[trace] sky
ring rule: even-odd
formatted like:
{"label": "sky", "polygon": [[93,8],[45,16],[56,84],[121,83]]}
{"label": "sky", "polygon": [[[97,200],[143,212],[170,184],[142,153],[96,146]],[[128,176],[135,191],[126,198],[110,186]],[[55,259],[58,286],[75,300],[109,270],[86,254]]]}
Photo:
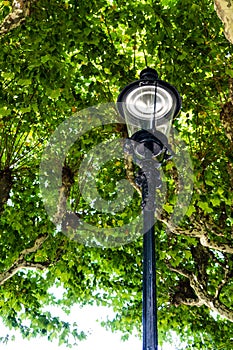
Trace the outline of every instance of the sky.
{"label": "sky", "polygon": [[[97,349],[106,350],[126,350],[132,349],[137,350],[141,350],[141,341],[135,337],[131,337],[129,341],[123,343],[120,339],[121,333],[114,334],[100,326],[99,322],[96,322],[97,319],[102,320],[106,319],[107,315],[111,315],[112,311],[103,307],[87,306],[81,309],[77,306],[73,307],[70,315],[68,316],[61,312],[65,319],[75,321],[79,324],[81,329],[90,333],[87,340],[79,342],[78,346],[73,346],[72,349],[85,350]],[[18,332],[12,332],[9,334],[13,334],[17,337],[14,342],[10,342],[6,345],[1,345],[1,350],[15,350],[17,344],[17,349],[29,350],[39,350],[43,349],[56,350],[68,350],[65,346],[58,346],[57,342],[51,343],[42,338],[34,339],[29,341],[27,340],[23,340]],[[5,327],[0,322],[0,336],[3,336],[4,332],[9,333]]]}
{"label": "sky", "polygon": [[[141,340],[133,336],[132,335],[128,341],[121,341],[121,333],[119,332],[114,334],[109,331],[107,331],[95,320],[106,320],[107,316],[113,316],[113,311],[105,307],[90,306],[86,306],[82,308],[78,306],[74,306],[71,311],[69,317],[60,310],[59,314],[63,315],[65,320],[69,320],[71,322],[75,321],[79,324],[81,329],[89,333],[87,340],[80,341],[77,346],[73,346],[72,349],[77,350],[90,350],[94,349],[107,350],[142,350],[142,345]],[[59,346],[56,341],[52,343],[43,338],[38,338],[31,340],[25,340],[20,336],[19,332],[10,332],[0,323],[0,336],[8,334],[14,334],[16,337],[15,341],[11,342],[10,341],[6,344],[1,344],[1,350],[15,350],[17,346],[17,350],[47,350],[45,349],[54,350],[67,350],[68,348],[64,346]],[[174,350],[174,347],[167,344],[160,350]],[[48,310],[53,312],[52,308]]]}

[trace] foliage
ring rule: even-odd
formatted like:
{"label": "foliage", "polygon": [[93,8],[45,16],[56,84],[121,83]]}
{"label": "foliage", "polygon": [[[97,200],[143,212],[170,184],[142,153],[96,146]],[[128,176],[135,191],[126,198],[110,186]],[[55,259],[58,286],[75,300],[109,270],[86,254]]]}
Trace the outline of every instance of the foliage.
{"label": "foliage", "polygon": [[[176,86],[183,99],[182,113],[173,123],[188,146],[194,168],[194,188],[191,202],[185,217],[179,227],[167,227],[168,218],[176,204],[176,166],[171,161],[163,168],[168,189],[163,213],[157,225],[157,258],[159,330],[160,342],[168,340],[174,330],[185,343],[185,349],[231,349],[233,334],[232,326],[233,316],[232,282],[233,270],[232,256],[233,148],[233,85],[232,48],[224,36],[222,25],[215,12],[212,0],[145,1],[105,0],[88,2],[71,0],[40,0],[31,2],[30,11],[24,12],[25,18],[16,25],[9,24],[7,30],[1,35],[0,68],[1,72],[0,107],[0,236],[0,305],[2,321],[10,328],[19,329],[23,336],[28,338],[41,334],[52,340],[56,338],[68,345],[84,337],[77,325],[70,325],[44,311],[44,306],[60,304],[66,311],[75,303],[95,303],[113,306],[117,316],[106,324],[113,330],[121,329],[125,337],[136,327],[139,333],[141,325],[141,264],[142,241],[140,237],[129,244],[112,248],[89,247],[70,239],[56,228],[47,215],[42,200],[39,185],[39,166],[42,152],[54,130],[74,113],[88,107],[116,100],[119,90],[138,77],[138,72],[147,65],[156,68],[161,78]],[[70,150],[64,166],[70,171],[66,183],[63,177],[67,200],[76,200],[74,209],[89,222],[97,224],[100,218],[79,194],[77,178],[79,165],[91,149],[108,138],[125,137],[125,129],[115,125],[94,129],[80,138]],[[99,172],[97,182],[99,191],[105,199],[114,198],[116,191],[115,181],[128,177],[122,159],[111,159]],[[140,211],[140,199],[135,190],[133,206],[115,217],[102,214],[100,223],[107,228],[127,222]],[[2,22],[15,9],[11,1],[0,1]],[[49,289],[54,286],[64,286],[65,292],[58,302]]]}

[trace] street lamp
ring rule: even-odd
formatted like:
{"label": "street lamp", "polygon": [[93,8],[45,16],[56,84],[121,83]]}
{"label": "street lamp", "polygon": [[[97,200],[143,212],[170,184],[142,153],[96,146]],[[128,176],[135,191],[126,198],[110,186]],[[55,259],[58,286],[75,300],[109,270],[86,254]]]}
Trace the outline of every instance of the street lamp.
{"label": "street lamp", "polygon": [[141,169],[135,179],[136,183],[141,187],[142,193],[143,221],[143,318],[143,350],[158,350],[157,312],[156,289],[156,265],[155,242],[155,234],[154,230],[156,205],[155,202],[155,193],[157,188],[161,186],[160,174],[158,169],[163,161],[170,158],[172,155],[171,147],[169,146],[168,139],[173,118],[179,113],[181,106],[181,99],[179,94],[173,86],[163,81],[158,79],[158,74],[154,69],[146,68],[140,74],[140,80],[135,81],[125,87],[120,94],[117,101],[118,111],[125,120],[127,126],[129,138],[127,140],[125,147],[125,152],[132,156]]}

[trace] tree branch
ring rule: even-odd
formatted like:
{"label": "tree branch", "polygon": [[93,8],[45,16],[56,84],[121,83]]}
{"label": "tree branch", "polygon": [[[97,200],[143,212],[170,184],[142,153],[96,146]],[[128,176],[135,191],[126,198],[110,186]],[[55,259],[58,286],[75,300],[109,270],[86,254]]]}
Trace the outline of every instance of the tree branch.
{"label": "tree branch", "polygon": [[227,39],[229,41],[232,43],[233,43],[233,0],[215,0],[215,9],[219,17],[225,26],[225,30],[224,32]]}
{"label": "tree branch", "polygon": [[168,267],[171,271],[175,272],[189,279],[191,277],[192,273],[185,269],[183,269],[179,267],[175,267],[171,265],[169,261],[167,261],[165,262]]}
{"label": "tree branch", "polygon": [[4,208],[4,206],[7,202],[10,196],[10,192],[12,185],[13,182],[12,177],[12,173],[10,169],[3,169],[5,170],[0,170],[0,212],[2,212]]}
{"label": "tree branch", "polygon": [[131,155],[125,153],[124,158],[125,167],[126,171],[127,178],[132,186],[137,191],[141,198],[142,192],[140,188],[136,183],[135,181],[134,166],[133,160]]}
{"label": "tree branch", "polygon": [[13,0],[12,5],[12,11],[7,15],[3,21],[0,26],[0,35],[6,34],[7,33],[13,29],[19,26],[24,22],[26,18],[30,13],[30,9],[32,4],[38,0]]}
{"label": "tree branch", "polygon": [[221,252],[226,253],[233,254],[233,246],[228,243],[218,243],[210,239],[206,231],[204,223],[199,223],[201,224],[197,226],[197,222],[195,227],[187,229],[183,229],[172,225],[165,219],[160,219],[160,221],[164,223],[167,227],[170,232],[176,235],[182,235],[182,234],[190,237],[199,238],[200,242],[203,246],[208,248],[217,250]]}
{"label": "tree branch", "polygon": [[168,261],[166,264],[170,270],[175,272],[185,277],[189,280],[190,285],[195,293],[197,299],[193,298],[187,298],[184,293],[182,295],[180,292],[178,300],[177,298],[174,300],[179,302],[179,304],[183,304],[193,306],[200,306],[204,305],[213,311],[232,322],[233,322],[233,310],[230,309],[219,300],[219,294],[221,289],[223,285],[219,286],[217,291],[215,297],[209,295],[205,287],[202,282],[195,274],[188,271],[182,268],[178,267],[173,267]]}
{"label": "tree branch", "polygon": [[39,249],[40,249],[42,245],[48,237],[48,235],[47,234],[37,238],[34,244],[31,248],[27,248],[22,251],[19,256],[16,260],[11,266],[9,269],[4,272],[3,271],[0,275],[0,286],[4,284],[7,280],[14,276],[19,270],[23,268],[32,269],[38,269],[42,270],[48,267],[49,264],[46,262],[42,263],[32,262],[26,261],[25,257],[29,254],[35,252]]}
{"label": "tree branch", "polygon": [[67,200],[71,190],[71,188],[74,183],[74,176],[75,174],[67,164],[65,163],[62,169],[62,184],[59,189],[59,196],[57,206],[57,210],[53,218],[53,223],[56,225],[62,224],[63,220],[67,219],[66,214],[68,214],[67,211]]}
{"label": "tree branch", "polygon": [[200,237],[200,242],[202,245],[211,249],[217,250],[223,253],[226,253],[233,254],[233,246],[224,243],[224,244],[217,243],[212,240],[209,239],[207,234],[204,235]]}
{"label": "tree branch", "polygon": [[227,284],[229,275],[230,275],[230,271],[228,270],[226,270],[225,273],[224,279],[222,281],[218,286],[216,290],[215,297],[215,299],[219,300],[219,297],[223,287]]}
{"label": "tree branch", "polygon": [[233,310],[230,309],[225,305],[217,299],[208,294],[208,293],[204,288],[197,277],[193,274],[192,274],[191,278],[188,280],[190,280],[190,284],[198,298],[203,304],[213,311],[232,322],[233,322]]}

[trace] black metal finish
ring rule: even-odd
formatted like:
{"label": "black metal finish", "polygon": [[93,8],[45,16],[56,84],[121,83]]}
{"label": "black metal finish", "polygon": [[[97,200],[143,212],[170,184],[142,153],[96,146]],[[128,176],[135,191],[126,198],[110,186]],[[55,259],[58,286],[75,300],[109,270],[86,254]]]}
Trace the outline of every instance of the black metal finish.
{"label": "black metal finish", "polygon": [[[160,132],[156,130],[140,130],[133,134],[130,138],[126,139],[124,146],[124,152],[132,156],[133,159],[141,168],[145,168],[145,161],[147,158],[147,164],[150,159],[151,165],[153,169],[158,169],[165,160],[171,159],[174,154],[169,144],[166,136]],[[140,181],[138,176],[136,181]],[[141,185],[138,183],[139,187]]]}
{"label": "black metal finish", "polygon": [[144,234],[143,241],[143,350],[158,350],[158,338],[157,315],[157,308],[156,285],[156,262],[154,222],[154,211],[148,211],[143,209],[144,228],[151,226],[151,228]]}
{"label": "black metal finish", "polygon": [[150,80],[154,81],[158,80],[158,75],[157,71],[151,68],[148,67],[144,69],[140,72],[140,79],[143,80],[143,79],[146,80]]}
{"label": "black metal finish", "polygon": [[[142,199],[143,211],[143,230],[144,234],[143,239],[143,350],[158,350],[157,312],[156,291],[156,267],[155,244],[155,233],[154,231],[156,202],[155,198],[156,188],[160,186],[160,182],[156,181],[160,179],[158,168],[158,164],[153,158],[154,142],[150,140],[144,143],[145,153],[145,158],[140,161],[141,170],[138,176],[141,178]],[[161,145],[161,150],[157,153],[162,153],[163,145]]]}
{"label": "black metal finish", "polygon": [[140,74],[140,79],[135,81],[124,87],[122,91],[120,93],[117,100],[117,107],[120,114],[123,118],[125,118],[123,106],[122,105],[125,101],[126,97],[130,91],[131,91],[143,85],[155,86],[163,88],[167,88],[168,90],[172,91],[176,98],[176,108],[174,112],[174,117],[178,114],[181,108],[181,98],[178,92],[175,87],[164,81],[159,79],[156,70],[155,70],[151,68],[147,68],[143,70],[142,70]]}
{"label": "black metal finish", "polygon": [[[160,174],[158,169],[163,162],[172,157],[173,153],[168,143],[167,137],[157,130],[139,130],[127,140],[124,147],[124,151],[129,154],[141,169],[136,178],[136,183],[141,187],[142,191],[143,223],[144,236],[143,239],[143,350],[158,350],[157,310],[156,285],[156,260],[155,233],[156,189],[161,186]],[[177,90],[171,85],[166,82],[159,80],[157,72],[153,69],[147,67],[140,73],[140,80],[135,81],[125,87],[118,96],[117,105],[118,110],[122,117],[126,118],[123,106],[129,95],[132,91],[146,85],[155,87],[155,92],[154,111],[156,111],[156,102],[157,88],[159,88],[172,92],[176,99],[174,117],[178,114],[181,108],[181,99]]]}
{"label": "black metal finish", "polygon": [[[161,180],[159,170],[158,170],[164,160],[171,158],[172,152],[165,136],[160,133],[141,130],[133,135],[126,144],[125,151],[131,154],[141,169],[136,178],[136,183],[141,187],[142,191],[143,223],[143,230],[144,234],[143,239],[143,320],[143,350],[158,350],[157,306],[156,285],[156,266],[155,225],[156,197],[156,189],[161,186]],[[138,143],[142,146],[139,153],[138,151]],[[158,159],[162,154],[160,162]]]}
{"label": "black metal finish", "polygon": [[[155,161],[151,160],[151,155],[150,159],[146,159],[142,162],[143,170],[142,168],[143,180],[142,184],[143,214],[143,230],[144,234],[143,239],[143,350],[157,350],[158,348],[157,314],[156,291],[156,268],[155,245],[155,234],[154,230],[155,216],[155,198],[156,188],[160,186],[156,180],[159,173],[157,169],[155,169]],[[146,144],[153,150],[153,143],[150,145]],[[155,172],[157,172],[157,176],[155,176]]]}

